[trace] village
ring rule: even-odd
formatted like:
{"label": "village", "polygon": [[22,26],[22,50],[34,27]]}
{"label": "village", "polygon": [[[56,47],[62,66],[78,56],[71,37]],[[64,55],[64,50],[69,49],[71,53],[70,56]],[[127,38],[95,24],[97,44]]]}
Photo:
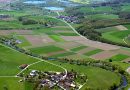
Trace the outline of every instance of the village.
{"label": "village", "polygon": [[[26,81],[30,83],[35,83],[35,86],[36,84],[38,90],[42,88],[44,89],[47,88],[50,90],[56,89],[57,88],[59,90],[59,89],[63,90],[61,89],[66,90],[80,90],[78,89],[82,86],[81,84],[86,82],[87,76],[78,74],[78,73],[73,71],[73,70],[66,73],[67,72],[56,72],[48,71],[44,72],[36,70],[32,70],[29,72],[30,73],[26,75],[22,74],[24,75],[20,75],[18,76],[23,76],[24,78],[25,79],[18,81],[20,82],[24,82]],[[80,82],[81,83],[77,82],[79,78]]]}

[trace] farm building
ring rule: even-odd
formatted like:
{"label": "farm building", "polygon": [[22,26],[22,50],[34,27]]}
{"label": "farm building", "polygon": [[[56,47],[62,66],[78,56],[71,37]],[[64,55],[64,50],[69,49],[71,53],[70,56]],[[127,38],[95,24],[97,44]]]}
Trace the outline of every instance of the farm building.
{"label": "farm building", "polygon": [[23,64],[18,67],[21,69],[23,69],[27,67],[29,65],[25,64]]}

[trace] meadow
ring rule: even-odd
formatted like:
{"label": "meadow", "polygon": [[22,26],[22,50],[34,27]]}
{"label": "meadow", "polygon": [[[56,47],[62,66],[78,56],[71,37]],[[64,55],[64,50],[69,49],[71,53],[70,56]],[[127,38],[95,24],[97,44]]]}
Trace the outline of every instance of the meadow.
{"label": "meadow", "polygon": [[22,70],[18,68],[20,67],[19,66],[23,64],[28,64],[28,65],[37,61],[38,60],[27,56],[24,54],[20,53],[16,51],[14,51],[10,49],[8,49],[8,48],[1,45],[0,46],[0,51],[3,51],[1,52],[0,53],[0,57],[1,55],[0,60],[1,66],[0,64],[1,71],[0,72],[0,76],[11,76],[15,75],[20,71]]}

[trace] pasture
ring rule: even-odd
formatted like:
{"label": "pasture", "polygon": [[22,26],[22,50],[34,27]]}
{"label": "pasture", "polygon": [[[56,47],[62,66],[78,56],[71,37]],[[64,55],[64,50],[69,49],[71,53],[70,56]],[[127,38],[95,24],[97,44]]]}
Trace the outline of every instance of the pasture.
{"label": "pasture", "polygon": [[53,45],[49,45],[47,46],[46,46],[34,48],[28,49],[32,52],[38,54],[45,54],[53,52],[61,51],[65,50],[61,48]]}
{"label": "pasture", "polygon": [[17,74],[21,69],[19,69],[19,66],[22,64],[29,64],[33,63],[37,61],[38,60],[27,56],[24,54],[20,53],[16,51],[14,51],[10,49],[8,49],[8,48],[1,45],[0,46],[0,51],[3,51],[1,52],[0,53],[0,64],[1,62],[0,68],[1,68],[0,72],[0,76],[12,76]]}

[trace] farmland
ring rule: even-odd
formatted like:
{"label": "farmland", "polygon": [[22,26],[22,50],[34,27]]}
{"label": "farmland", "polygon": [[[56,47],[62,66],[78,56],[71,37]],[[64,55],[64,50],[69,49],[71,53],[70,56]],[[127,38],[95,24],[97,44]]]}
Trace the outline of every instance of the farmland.
{"label": "farmland", "polygon": [[[130,23],[121,23],[128,21],[123,20],[119,14],[119,11],[123,12],[125,11],[129,11],[129,4],[125,3],[127,4],[122,4],[122,6],[117,8],[111,5],[107,6],[98,6],[92,7],[88,5],[84,6],[80,6],[76,8],[70,7],[63,7],[67,10],[63,11],[59,11],[44,10],[40,5],[36,7],[32,5],[26,5],[24,4],[24,8],[20,10],[15,10],[17,9],[6,11],[8,10],[0,10],[0,14],[9,15],[9,19],[4,19],[0,20],[0,39],[2,38],[1,42],[5,41],[0,46],[0,69],[1,67],[0,76],[0,90],[6,89],[13,90],[33,90],[36,83],[30,83],[23,78],[30,79],[31,72],[36,71],[39,73],[54,73],[54,75],[60,72],[63,74],[69,72],[75,72],[84,76],[84,74],[87,78],[84,83],[79,83],[79,86],[81,86],[80,90],[91,89],[96,90],[98,89],[107,90],[115,85],[117,89],[120,86],[121,82],[120,71],[126,73],[121,75],[125,75],[128,72],[125,72],[128,67],[130,67],[130,54],[129,47],[122,46],[114,44],[103,42],[98,41],[99,37],[95,35],[99,35],[102,40],[103,39],[108,40],[113,42],[128,45],[130,45]],[[56,86],[54,90],[59,90],[59,87]],[[13,6],[19,8],[23,7],[22,5],[20,6]],[[110,68],[118,68],[119,70],[114,70]],[[96,39],[91,41],[91,36]],[[86,1],[87,5],[92,2]],[[126,88],[129,88],[129,81]],[[61,16],[65,17],[67,18],[58,18]],[[38,76],[39,80],[43,77]],[[68,21],[65,19],[69,18],[70,21]],[[110,65],[114,67],[106,67]],[[49,78],[46,75],[44,78]],[[81,2],[78,0],[75,2]],[[86,29],[85,33],[83,29]],[[100,62],[96,64],[94,62]],[[120,18],[122,21],[120,23]],[[26,66],[24,68],[21,66]],[[53,5],[54,3],[49,4]],[[56,6],[60,3],[56,4]],[[7,40],[3,40],[7,38]],[[99,66],[104,65],[106,66]]]}

